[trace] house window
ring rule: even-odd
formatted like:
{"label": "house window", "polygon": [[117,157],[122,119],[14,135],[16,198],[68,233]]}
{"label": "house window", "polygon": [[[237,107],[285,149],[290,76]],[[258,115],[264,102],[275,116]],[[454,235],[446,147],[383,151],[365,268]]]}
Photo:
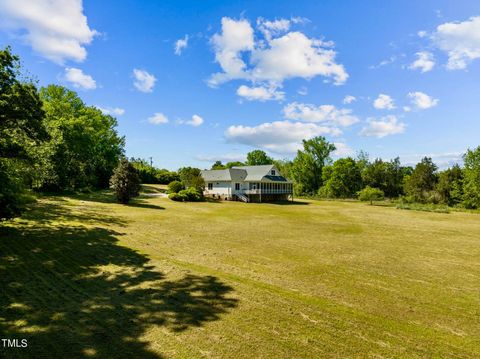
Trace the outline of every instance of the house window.
{"label": "house window", "polygon": [[212,190],[213,188],[213,183],[208,183],[208,190]]}
{"label": "house window", "polygon": [[235,183],[235,190],[239,191],[240,189],[240,183]]}
{"label": "house window", "polygon": [[276,175],[276,172],[273,168],[271,171],[271,175],[274,176]]}

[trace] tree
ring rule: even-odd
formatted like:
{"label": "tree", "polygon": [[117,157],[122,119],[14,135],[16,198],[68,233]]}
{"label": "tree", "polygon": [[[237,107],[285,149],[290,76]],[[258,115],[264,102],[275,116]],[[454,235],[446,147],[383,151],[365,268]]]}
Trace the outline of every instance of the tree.
{"label": "tree", "polygon": [[227,166],[223,165],[221,161],[218,160],[212,165],[211,170],[219,170],[227,168],[225,167]]}
{"label": "tree", "polygon": [[21,81],[19,58],[11,53],[10,48],[0,50],[0,220],[10,218],[19,214],[23,208],[24,202],[22,194],[27,184],[27,180],[34,162],[32,154],[33,148],[43,141],[49,138],[43,124],[44,113],[42,109],[42,104],[36,86],[31,82]]}
{"label": "tree", "polygon": [[462,201],[463,197],[463,181],[464,175],[462,169],[458,165],[454,165],[453,167],[440,172],[438,178],[438,182],[435,189],[441,197],[441,201],[446,204],[452,206],[458,204]]}
{"label": "tree", "polygon": [[464,180],[463,184],[464,200],[464,205],[468,208],[480,208],[480,146],[473,150],[468,150],[464,157]]}
{"label": "tree", "polygon": [[38,187],[54,190],[75,190],[85,188],[105,188],[120,158],[123,154],[124,138],[118,136],[116,131],[117,121],[112,116],[106,115],[96,108],[86,106],[76,93],[60,86],[52,85],[41,89],[40,93],[46,115],[45,121],[51,140],[42,145],[38,152],[38,165],[36,169]]}
{"label": "tree", "polygon": [[178,170],[178,172],[181,181],[185,188],[189,188],[192,187],[198,190],[203,190],[204,186],[204,181],[201,175],[201,170],[197,168],[189,167],[183,167]]}
{"label": "tree", "polygon": [[232,162],[227,162],[225,166],[226,168],[230,168],[235,167],[245,166],[246,165],[242,162],[238,161],[230,161]]}
{"label": "tree", "polygon": [[373,203],[373,201],[383,200],[384,198],[384,192],[379,189],[368,186],[361,190],[361,191],[357,192],[358,199],[361,201],[369,201],[371,206]]}
{"label": "tree", "polygon": [[267,155],[264,151],[260,150],[253,150],[247,154],[247,160],[246,164],[249,166],[260,165],[266,165],[273,164],[273,159]]}
{"label": "tree", "polygon": [[172,181],[172,182],[168,184],[168,193],[177,193],[184,189],[183,184],[179,181]]}
{"label": "tree", "polygon": [[405,182],[405,193],[415,201],[421,202],[436,201],[434,197],[431,197],[434,195],[433,191],[437,182],[437,166],[433,163],[432,158],[424,157],[416,166],[412,173]]}
{"label": "tree", "polygon": [[297,151],[297,155],[292,164],[291,173],[294,180],[297,193],[302,194],[315,194],[322,185],[322,172],[325,165],[331,162],[330,154],[337,148],[333,144],[329,143],[324,137],[320,136],[307,140],[303,140],[303,151]]}
{"label": "tree", "polygon": [[116,168],[110,180],[110,184],[114,190],[116,195],[117,201],[120,203],[126,204],[129,203],[130,199],[139,195],[140,187],[140,179],[137,171],[133,165],[126,159],[122,159]]}
{"label": "tree", "polygon": [[346,158],[342,158],[335,161],[333,165],[324,167],[322,177],[324,185],[319,191],[320,196],[335,198],[353,198],[360,188],[362,183],[360,169],[358,165],[354,159],[350,157]]}

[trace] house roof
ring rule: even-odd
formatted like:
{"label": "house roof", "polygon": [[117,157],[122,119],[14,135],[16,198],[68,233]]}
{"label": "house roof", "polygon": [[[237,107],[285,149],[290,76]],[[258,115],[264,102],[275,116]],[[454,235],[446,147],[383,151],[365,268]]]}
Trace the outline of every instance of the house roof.
{"label": "house roof", "polygon": [[236,166],[229,169],[217,170],[204,170],[200,172],[205,181],[243,181],[252,182],[259,181],[286,182],[290,182],[285,177],[278,175],[271,175],[271,170],[276,168],[273,164],[271,165],[247,166]]}

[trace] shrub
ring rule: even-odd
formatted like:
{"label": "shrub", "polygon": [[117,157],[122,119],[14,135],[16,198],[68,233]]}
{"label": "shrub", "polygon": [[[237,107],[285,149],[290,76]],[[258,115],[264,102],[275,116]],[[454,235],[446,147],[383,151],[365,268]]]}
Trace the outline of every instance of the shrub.
{"label": "shrub", "polygon": [[140,187],[140,179],[138,175],[137,171],[131,163],[126,159],[122,159],[119,164],[115,170],[113,175],[110,180],[110,183],[115,192],[117,200],[120,203],[127,204],[131,198],[139,195]]}
{"label": "shrub", "polygon": [[384,192],[379,189],[368,186],[361,190],[361,191],[357,192],[358,199],[361,201],[370,201],[371,206],[372,205],[374,200],[375,201],[382,200],[384,199]]}
{"label": "shrub", "polygon": [[183,190],[183,184],[179,181],[175,181],[177,180],[170,182],[168,185],[168,193],[170,193],[171,194],[181,192],[179,191]]}
{"label": "shrub", "polygon": [[189,187],[188,189],[183,190],[179,192],[179,194],[185,196],[187,202],[188,201],[195,202],[202,201],[203,199],[203,195],[200,191],[193,187]]}
{"label": "shrub", "polygon": [[182,202],[187,200],[187,198],[184,194],[178,193],[170,193],[168,196],[168,198],[174,201],[180,201]]}

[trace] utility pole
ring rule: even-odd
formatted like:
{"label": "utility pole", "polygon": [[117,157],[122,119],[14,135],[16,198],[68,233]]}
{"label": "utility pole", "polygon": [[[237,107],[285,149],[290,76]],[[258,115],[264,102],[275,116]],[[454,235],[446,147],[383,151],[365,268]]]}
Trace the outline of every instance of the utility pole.
{"label": "utility pole", "polygon": [[150,158],[150,164],[153,168],[153,161],[152,157],[148,157]]}

